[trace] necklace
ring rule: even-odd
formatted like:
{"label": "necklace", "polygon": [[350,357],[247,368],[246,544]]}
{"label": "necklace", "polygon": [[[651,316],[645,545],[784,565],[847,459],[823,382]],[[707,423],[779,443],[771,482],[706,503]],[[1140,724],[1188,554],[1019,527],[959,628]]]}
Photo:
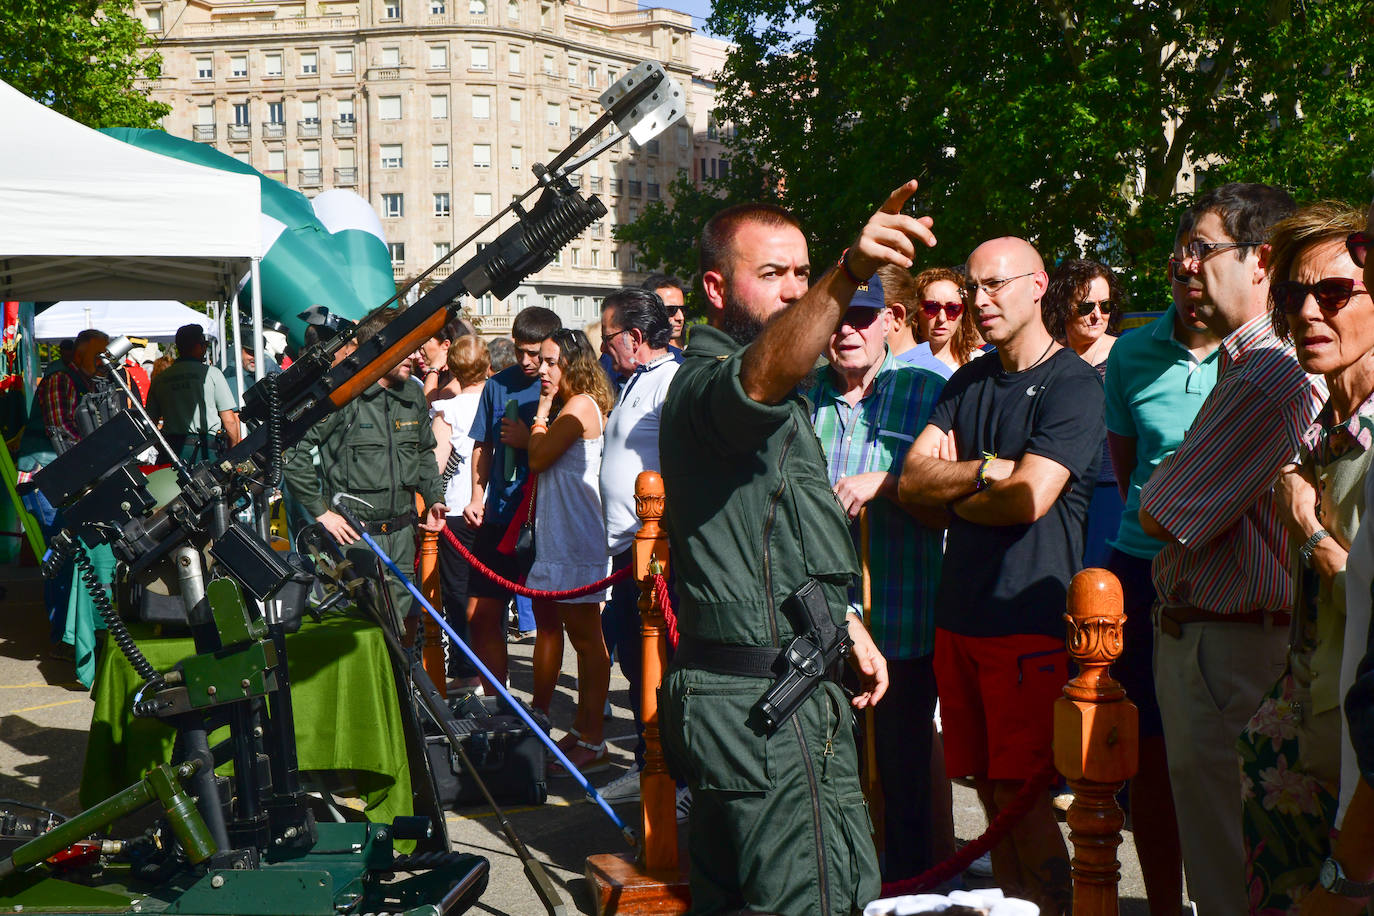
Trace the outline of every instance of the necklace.
{"label": "necklace", "polygon": [[1055,346],[1056,342],[1052,337],[1049,343],[1045,350],[1038,359],[1029,366],[1022,370],[1018,370],[1021,372],[1028,371],[1034,368],[1043,362],[1050,353],[1051,349]]}

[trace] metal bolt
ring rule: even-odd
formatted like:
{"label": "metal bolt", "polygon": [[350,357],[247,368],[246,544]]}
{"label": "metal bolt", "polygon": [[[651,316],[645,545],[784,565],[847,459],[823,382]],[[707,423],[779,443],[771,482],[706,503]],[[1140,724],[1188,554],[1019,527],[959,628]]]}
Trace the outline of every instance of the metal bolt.
{"label": "metal bolt", "polygon": [[299,833],[298,828],[294,827],[288,827],[284,832],[284,836],[288,839],[295,838]]}
{"label": "metal bolt", "polygon": [[212,887],[219,888],[223,886],[225,882],[224,876],[216,874],[212,877],[211,882]]}
{"label": "metal bolt", "polygon": [[121,510],[125,512],[130,512],[132,508],[131,504],[127,501],[121,501],[120,506]]}
{"label": "metal bolt", "polygon": [[254,726],[253,733],[254,737],[261,738],[265,732],[261,726]]}
{"label": "metal bolt", "polygon": [[244,690],[248,690],[250,686],[250,680],[247,678],[243,678],[240,683],[241,686]]}
{"label": "metal bolt", "polygon": [[179,561],[182,566],[186,567],[190,566],[191,561],[189,556],[182,556]]}
{"label": "metal bolt", "polygon": [[213,684],[207,688],[207,694],[210,696],[215,696],[217,693],[217,689]]}

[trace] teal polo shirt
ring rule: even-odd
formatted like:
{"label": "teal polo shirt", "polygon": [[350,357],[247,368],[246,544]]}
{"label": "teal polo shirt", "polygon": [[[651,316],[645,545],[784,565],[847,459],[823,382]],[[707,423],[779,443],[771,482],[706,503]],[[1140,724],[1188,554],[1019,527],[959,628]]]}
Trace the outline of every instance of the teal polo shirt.
{"label": "teal polo shirt", "polygon": [[1175,307],[1171,304],[1162,317],[1118,339],[1109,353],[1104,381],[1106,428],[1111,433],[1136,440],[1137,461],[1130,478],[1123,514],[1116,538],[1108,543],[1125,554],[1142,559],[1152,559],[1164,543],[1145,534],[1139,523],[1140,491],[1157,466],[1178,447],[1217,379],[1219,347],[1200,362],[1174,335]]}

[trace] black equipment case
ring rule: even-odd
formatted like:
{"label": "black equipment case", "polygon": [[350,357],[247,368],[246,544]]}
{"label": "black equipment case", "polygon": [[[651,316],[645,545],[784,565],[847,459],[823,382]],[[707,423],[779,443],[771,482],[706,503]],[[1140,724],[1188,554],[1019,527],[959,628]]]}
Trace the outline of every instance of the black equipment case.
{"label": "black equipment case", "polygon": [[[498,804],[542,805],[547,799],[546,752],[544,745],[525,723],[504,705],[500,697],[482,697],[464,690],[449,698],[448,704],[454,715],[456,731],[461,735],[464,750]],[[480,790],[464,769],[456,754],[451,751],[444,735],[431,723],[432,734],[426,736],[426,749],[438,790],[439,802],[446,807],[471,806],[485,803]],[[549,723],[542,713],[522,703],[534,719],[547,731]]]}

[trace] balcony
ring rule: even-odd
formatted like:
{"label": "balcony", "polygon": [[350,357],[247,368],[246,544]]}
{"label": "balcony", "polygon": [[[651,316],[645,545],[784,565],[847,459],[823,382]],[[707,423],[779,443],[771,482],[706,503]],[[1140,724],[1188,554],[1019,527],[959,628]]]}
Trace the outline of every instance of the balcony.
{"label": "balcony", "polygon": [[298,187],[319,187],[322,183],[322,169],[318,168],[302,168],[298,170]]}
{"label": "balcony", "polygon": [[311,120],[299,120],[297,123],[297,134],[298,138],[318,138],[321,132],[320,123],[316,118]]}
{"label": "balcony", "polygon": [[348,138],[356,136],[356,122],[351,119],[338,119],[333,122],[333,128],[332,133],[334,138]]}
{"label": "balcony", "polygon": [[380,68],[372,68],[367,71],[366,78],[370,80],[395,80],[401,78],[401,68],[397,67],[382,67]]}
{"label": "balcony", "polygon": [[284,122],[265,122],[263,125],[262,136],[267,139],[283,139],[286,134]]}
{"label": "balcony", "polygon": [[236,124],[227,126],[227,136],[229,140],[246,140],[251,139],[252,132],[250,124]]}
{"label": "balcony", "polygon": [[659,200],[661,196],[660,191],[660,185],[657,183],[647,183],[647,195],[650,200]]}
{"label": "balcony", "polygon": [[197,141],[213,142],[216,138],[217,132],[217,126],[214,124],[198,124],[193,126],[193,139]]}
{"label": "balcony", "polygon": [[357,177],[357,171],[356,167],[343,167],[334,169],[334,185],[341,187],[349,187],[356,186],[358,182]]}
{"label": "balcony", "polygon": [[334,15],[322,17],[303,17],[276,19],[230,20],[187,24],[182,27],[187,37],[219,37],[225,35],[264,34],[298,34],[316,32],[356,31],[359,27],[359,17],[355,15],[350,16]]}
{"label": "balcony", "polygon": [[603,189],[603,178],[598,175],[594,176],[591,176],[589,182],[591,191],[598,192]]}
{"label": "balcony", "polygon": [[632,196],[641,196],[643,192],[642,187],[642,182],[637,180],[629,180],[628,185],[628,193]]}

